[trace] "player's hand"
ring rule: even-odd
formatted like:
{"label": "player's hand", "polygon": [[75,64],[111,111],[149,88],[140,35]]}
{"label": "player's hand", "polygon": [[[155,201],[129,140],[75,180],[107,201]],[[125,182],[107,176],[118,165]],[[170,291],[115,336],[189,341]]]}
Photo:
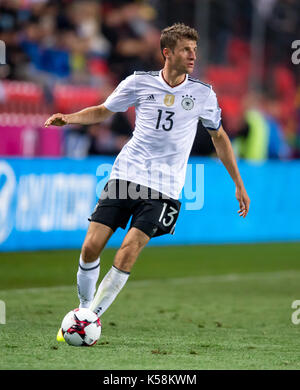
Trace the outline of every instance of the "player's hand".
{"label": "player's hand", "polygon": [[48,118],[45,123],[44,126],[47,127],[51,125],[56,126],[63,126],[69,123],[68,122],[66,115],[59,113],[57,113]]}
{"label": "player's hand", "polygon": [[243,185],[240,187],[236,187],[236,197],[239,203],[239,207],[238,214],[244,218],[247,216],[249,209],[250,204],[250,200],[248,195]]}

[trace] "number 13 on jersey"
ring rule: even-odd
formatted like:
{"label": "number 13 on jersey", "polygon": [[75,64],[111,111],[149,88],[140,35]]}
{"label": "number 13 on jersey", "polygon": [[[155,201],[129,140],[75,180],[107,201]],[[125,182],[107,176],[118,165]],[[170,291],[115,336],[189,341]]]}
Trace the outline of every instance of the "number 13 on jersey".
{"label": "number 13 on jersey", "polygon": [[173,117],[175,113],[171,111],[164,111],[160,109],[158,109],[158,113],[156,125],[156,129],[159,129],[160,127],[164,130],[166,131],[170,131],[172,129],[173,125],[173,121],[172,117]]}

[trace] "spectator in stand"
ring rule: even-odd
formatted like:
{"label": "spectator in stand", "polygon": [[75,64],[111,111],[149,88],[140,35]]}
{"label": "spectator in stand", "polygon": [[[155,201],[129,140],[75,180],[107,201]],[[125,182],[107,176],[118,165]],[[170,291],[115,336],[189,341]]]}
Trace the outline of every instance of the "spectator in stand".
{"label": "spectator in stand", "polygon": [[[36,77],[36,72],[53,80],[57,79],[61,81],[86,83],[101,84],[102,80],[97,80],[97,75],[101,78],[106,78],[104,70],[107,70],[106,58],[109,54],[110,48],[110,44],[102,35],[100,31],[101,19],[101,10],[99,2],[91,0],[85,1],[81,0],[72,2],[64,8],[62,4],[49,2],[44,4],[43,8],[39,9],[29,22],[24,25],[24,33],[21,37],[20,42],[24,50],[31,59],[33,66],[31,77]],[[99,62],[103,62],[102,73],[96,71],[95,61],[98,62],[98,71],[99,69]]]}
{"label": "spectator in stand", "polygon": [[263,115],[268,127],[269,134],[268,135],[269,140],[268,145],[268,159],[288,159],[292,157],[292,152],[291,148],[285,138],[284,132],[280,122],[280,116],[279,118],[280,108],[280,104],[272,94],[267,94],[263,97],[262,108]]}
{"label": "spectator in stand", "polygon": [[113,72],[117,75],[118,79],[123,79],[136,70],[158,70],[162,65],[162,59],[160,54],[157,50],[159,43],[160,32],[152,23],[155,13],[152,8],[144,4],[139,4],[132,2],[104,2],[102,32],[112,44],[112,50],[109,59],[110,66]]}
{"label": "spectator in stand", "polygon": [[233,144],[236,154],[241,158],[252,160],[261,161],[267,159],[287,159],[291,157],[291,152],[290,148],[285,140],[283,132],[279,122],[275,117],[278,112],[278,108],[275,100],[267,95],[263,96],[257,93],[251,93],[246,98],[244,104],[244,120],[240,123],[240,128],[235,135]]}
{"label": "spectator in stand", "polygon": [[19,0],[2,0],[0,3],[0,39],[6,44],[6,61],[7,65],[0,67],[0,78],[10,79],[14,80],[23,78],[23,74],[24,66],[29,63],[29,59],[19,45],[18,40],[18,36],[21,30],[22,24],[22,18],[26,18],[19,9]]}
{"label": "spectator in stand", "polygon": [[[33,81],[43,87],[47,105],[54,104],[56,84],[73,85],[87,85],[100,90],[103,99],[110,94],[119,81],[136,70],[159,70],[162,66],[162,58],[157,48],[159,44],[160,29],[175,22],[182,21],[192,26],[195,21],[196,0],[164,0],[49,0],[0,0],[0,39],[6,43],[7,65],[0,67],[0,79],[23,80]],[[250,59],[249,49],[253,6],[257,5],[266,25],[266,50],[264,74],[266,85],[273,88],[280,105],[268,104],[272,109],[271,117],[264,106],[260,106],[249,114],[246,121],[241,117],[230,118],[225,103],[223,111],[223,117],[226,129],[233,137],[238,127],[241,134],[248,134],[250,123],[257,129],[267,127],[270,137],[269,150],[256,148],[256,154],[284,158],[288,149],[279,147],[287,138],[294,149],[293,156],[299,156],[299,119],[294,102],[297,82],[293,76],[297,76],[298,68],[291,63],[291,42],[299,38],[300,28],[300,6],[298,0],[258,0],[254,3],[250,0],[209,0],[208,32],[209,62],[230,70],[235,74],[242,74],[245,80],[246,90]],[[115,133],[108,137],[107,130],[116,131],[112,122],[105,130],[93,128],[89,136],[88,131],[78,144],[82,154],[113,151],[121,147],[130,135],[126,116],[119,116],[118,132],[122,127],[125,134]],[[192,154],[210,155],[213,150],[210,140],[199,124],[198,130],[193,149]],[[225,91],[230,101],[233,88],[225,86]],[[281,116],[274,119],[274,106],[280,111]],[[5,107],[10,105],[2,101],[1,110],[5,112]],[[245,90],[236,97],[240,101],[245,94]],[[218,90],[215,80],[207,80]],[[107,142],[99,142],[99,132]],[[221,106],[223,93],[219,92]],[[233,44],[237,37],[240,45]],[[278,66],[274,70],[274,60]],[[2,88],[4,97],[6,88]],[[259,132],[261,137],[265,131]],[[49,112],[54,110],[49,106]]]}

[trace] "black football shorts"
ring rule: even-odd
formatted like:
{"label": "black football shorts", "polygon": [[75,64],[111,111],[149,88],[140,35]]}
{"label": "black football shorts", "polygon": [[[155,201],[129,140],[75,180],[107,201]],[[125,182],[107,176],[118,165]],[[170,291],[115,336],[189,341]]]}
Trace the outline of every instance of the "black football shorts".
{"label": "black football shorts", "polygon": [[151,238],[169,233],[174,234],[175,225],[178,217],[181,205],[180,201],[170,198],[163,194],[147,187],[135,183],[117,179],[113,179],[108,181],[102,192],[95,208],[88,221],[98,222],[110,227],[114,231],[119,227],[125,229],[131,217],[130,229],[132,227],[138,228]]}

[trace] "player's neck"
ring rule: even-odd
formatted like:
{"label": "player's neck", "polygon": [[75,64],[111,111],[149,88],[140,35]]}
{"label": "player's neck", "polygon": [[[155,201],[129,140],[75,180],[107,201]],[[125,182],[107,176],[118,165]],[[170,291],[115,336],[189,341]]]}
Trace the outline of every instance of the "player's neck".
{"label": "player's neck", "polygon": [[164,80],[169,86],[174,87],[175,87],[180,84],[185,80],[186,76],[186,74],[180,72],[180,73],[176,70],[174,69],[170,69],[166,64],[162,71],[162,76]]}

